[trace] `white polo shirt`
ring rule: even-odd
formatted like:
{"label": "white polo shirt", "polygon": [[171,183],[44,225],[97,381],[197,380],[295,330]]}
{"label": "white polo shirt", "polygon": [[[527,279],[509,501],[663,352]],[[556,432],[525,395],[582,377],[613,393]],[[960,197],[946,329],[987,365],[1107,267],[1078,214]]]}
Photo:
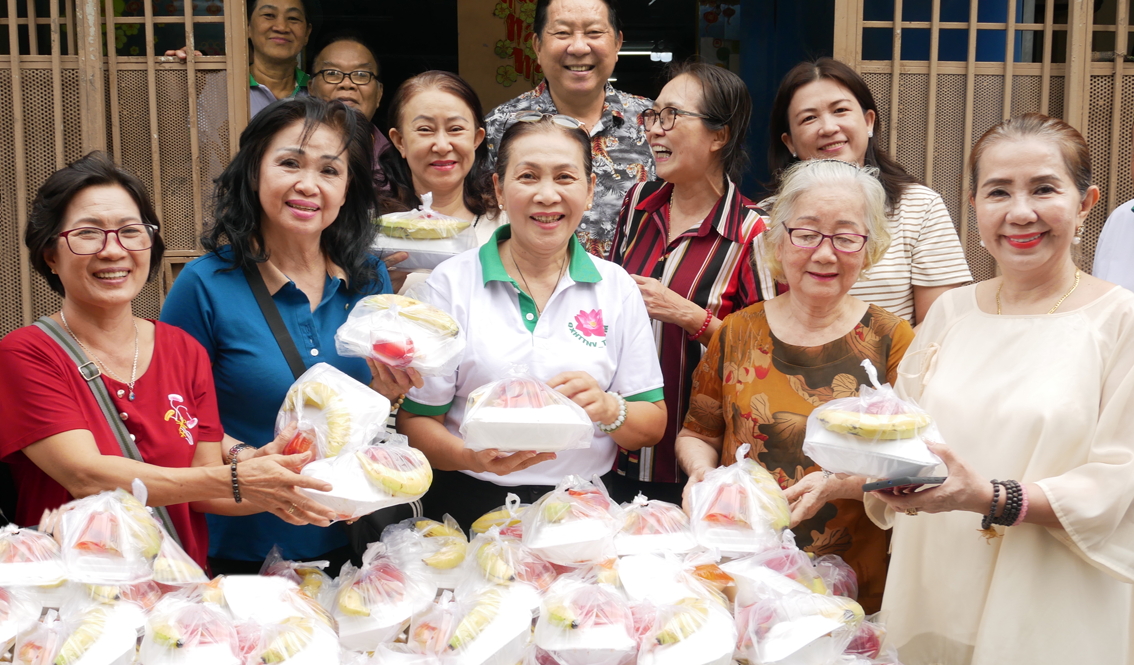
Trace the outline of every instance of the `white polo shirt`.
{"label": "white polo shirt", "polygon": [[[423,388],[410,390],[402,408],[417,415],[445,415],[445,427],[459,438],[468,395],[480,386],[504,378],[514,364],[526,365],[528,373],[545,381],[564,371],[586,371],[604,390],[617,392],[629,401],[663,402],[663,380],[647,311],[636,283],[620,266],[588,254],[573,236],[569,266],[541,314],[537,314],[534,302],[504,270],[497,243],[510,238],[510,225],[504,225],[479,250],[470,250],[439,265],[426,282],[430,302],[451,314],[465,332],[468,345],[455,375],[443,378],[425,377]],[[591,448],[559,452],[557,458],[505,476],[465,471],[468,475],[503,486],[558,484],[567,473],[583,476],[603,475],[612,469],[617,448],[613,440],[596,428]],[[602,332],[593,331],[595,319],[601,320]]]}

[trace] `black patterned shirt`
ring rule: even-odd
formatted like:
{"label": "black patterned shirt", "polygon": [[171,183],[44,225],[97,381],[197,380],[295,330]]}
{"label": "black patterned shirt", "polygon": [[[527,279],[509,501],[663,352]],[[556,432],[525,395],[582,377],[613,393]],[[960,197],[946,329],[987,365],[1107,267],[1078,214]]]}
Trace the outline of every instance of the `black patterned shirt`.
{"label": "black patterned shirt", "polygon": [[[654,160],[639,113],[652,106],[652,100],[616,90],[608,82],[601,120],[591,131],[593,169],[597,181],[592,209],[585,212],[577,231],[577,237],[590,254],[606,257],[614,234],[621,205],[627,191],[636,183],[655,179]],[[489,168],[495,168],[497,149],[501,138],[517,113],[531,110],[554,114],[558,112],[545,79],[534,89],[498,106],[487,115],[485,120],[489,155]]]}

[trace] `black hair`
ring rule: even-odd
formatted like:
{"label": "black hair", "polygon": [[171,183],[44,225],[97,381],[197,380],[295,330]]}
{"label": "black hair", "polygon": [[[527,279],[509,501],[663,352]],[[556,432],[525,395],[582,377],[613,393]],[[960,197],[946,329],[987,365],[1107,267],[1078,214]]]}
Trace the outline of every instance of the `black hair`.
{"label": "black hair", "polygon": [[495,168],[495,172],[502,182],[505,175],[511,154],[512,144],[521,137],[534,132],[543,132],[560,131],[579,143],[582,156],[585,175],[589,182],[593,171],[593,167],[590,138],[582,128],[571,128],[558,124],[553,117],[546,115],[539,120],[532,122],[513,122],[504,132],[500,141]]}
{"label": "black hair", "polygon": [[[538,38],[542,39],[543,32],[546,27],[548,15],[549,6],[553,0],[537,0],[534,14],[533,25],[533,32]],[[616,34],[622,31],[622,25],[618,15],[618,4],[617,0],[599,0],[606,6],[608,15],[608,21]]]}
{"label": "black hair", "polygon": [[[40,187],[32,204],[24,237],[32,267],[43,276],[52,290],[61,295],[65,295],[63,284],[57,275],[52,273],[44,255],[47,250],[57,243],[67,209],[74,198],[87,188],[99,186],[118,186],[127,192],[138,207],[142,222],[160,228],[160,224],[143,182],[134,174],[117,165],[103,151],[93,151],[51,175]],[[150,268],[147,281],[152,281],[160,270],[165,247],[159,232],[155,231],[150,254]]]}
{"label": "black hair", "polygon": [[[392,129],[397,127],[401,133],[402,109],[411,98],[423,90],[436,89],[451,94],[460,99],[470,108],[475,129],[484,129],[484,114],[482,105],[474,89],[460,76],[451,72],[439,70],[430,70],[406,80],[397,89],[390,101],[387,113],[388,126]],[[422,206],[414,187],[411,169],[407,161],[392,143],[379,155],[379,162],[389,188],[389,194],[382,197],[383,206],[392,209],[410,210]],[[488,142],[484,139],[474,152],[474,162],[464,181],[463,196],[465,207],[475,215],[485,215],[496,203],[490,180],[486,178],[488,159]]]}
{"label": "black hair", "polygon": [[376,278],[376,267],[370,258],[370,249],[377,229],[371,221],[379,209],[372,179],[372,139],[369,121],[340,101],[327,102],[305,96],[276,101],[256,115],[241,134],[238,153],[215,182],[215,220],[201,237],[205,250],[216,252],[225,244],[232,245],[231,268],[251,268],[267,259],[261,227],[262,208],[257,190],[257,180],[267,149],[278,133],[298,122],[303,126],[301,140],[305,143],[317,128],[324,126],[335,130],[342,138],[348,166],[348,186],[346,199],[336,219],[321,233],[320,244],[325,256],[345,272],[352,290],[359,291]]}
{"label": "black hair", "polygon": [[330,46],[336,43],[344,41],[356,43],[367,49],[370,53],[375,63],[375,74],[379,81],[381,80],[381,64],[377,56],[377,52],[368,39],[358,30],[348,28],[336,30],[320,40],[318,48],[310,50],[310,60],[307,64],[307,71],[313,75],[315,71],[315,63],[321,53]]}
{"label": "black hair", "polygon": [[721,151],[719,157],[725,175],[735,182],[739,182],[749,161],[745,139],[752,112],[752,102],[745,83],[738,75],[724,68],[697,61],[688,61],[670,66],[669,81],[683,74],[693,77],[700,83],[702,91],[701,107],[695,110],[707,117],[700,120],[713,132],[728,128],[728,141]]}
{"label": "black hair", "polygon": [[[803,86],[822,79],[829,79],[844,87],[854,95],[864,114],[868,111],[874,111],[876,127],[881,122],[877,106],[869,87],[859,74],[845,64],[830,57],[823,57],[813,61],[807,61],[800,63],[787,73],[781,83],[773,102],[769,124],[768,168],[772,175],[771,190],[778,189],[782,171],[798,159],[792,155],[781,138],[783,134],[791,134],[789,108],[795,93]],[[887,204],[891,209],[899,202],[906,186],[921,183],[917,178],[907,172],[903,166],[877,146],[877,138],[869,137],[864,160],[866,166],[877,167],[880,172],[878,176],[887,194]]]}

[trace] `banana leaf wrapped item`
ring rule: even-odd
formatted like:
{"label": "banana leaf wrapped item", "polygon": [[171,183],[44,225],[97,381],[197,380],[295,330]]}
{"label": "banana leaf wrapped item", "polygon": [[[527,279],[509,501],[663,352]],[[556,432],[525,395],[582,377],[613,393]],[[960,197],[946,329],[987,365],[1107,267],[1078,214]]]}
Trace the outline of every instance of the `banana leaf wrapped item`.
{"label": "banana leaf wrapped item", "polygon": [[459,585],[469,570],[462,566],[468,552],[468,540],[455,520],[446,513],[441,522],[423,518],[410,518],[386,527],[383,531],[381,538],[399,567],[410,573],[427,577],[439,588],[453,590]]}
{"label": "banana leaf wrapped item", "polygon": [[458,368],[465,346],[465,340],[455,320],[445,312],[431,305],[409,297],[392,294],[382,294],[364,297],[352,310],[335,335],[337,352],[343,356],[368,358],[395,368],[413,368],[424,376],[448,376]]}
{"label": "banana leaf wrapped item", "polygon": [[533,638],[536,646],[552,655],[561,665],[617,665],[633,657],[638,648],[637,635],[631,610],[626,597],[608,584],[590,584],[572,579],[560,579],[544,594]]}
{"label": "banana leaf wrapped item", "polygon": [[356,568],[350,564],[345,564],[339,577],[339,587],[333,603],[332,614],[339,624],[339,631],[342,647],[352,650],[370,651],[379,643],[390,642],[402,632],[412,615],[425,609],[435,598],[437,589],[429,580],[410,574],[398,567],[382,542],[371,543],[364,554],[362,568]]}
{"label": "banana leaf wrapped item", "polygon": [[884,479],[911,476],[929,475],[942,461],[925,446],[925,441],[945,442],[929,414],[912,402],[900,398],[889,384],[880,384],[876,370],[868,359],[861,362],[873,386],[860,385],[858,395],[833,400],[815,409],[808,417],[803,452],[826,471]]}
{"label": "banana leaf wrapped item", "polygon": [[161,552],[167,536],[158,521],[145,506],[146,492],[141,482],[136,480],[134,484],[135,494],[119,489],[89,496],[65,505],[60,526],[63,559],[71,581],[99,585],[127,585],[145,581],[153,578],[153,564]]}
{"label": "banana leaf wrapped item", "polygon": [[32,530],[19,528],[12,523],[0,529],[0,587],[17,586],[34,586],[55,585],[65,580],[66,573],[58,543],[51,536]]}
{"label": "banana leaf wrapped item", "polygon": [[609,559],[615,556],[614,537],[622,525],[620,507],[612,501],[599,479],[588,481],[573,475],[567,475],[552,492],[546,494],[523,513],[523,543],[536,551],[541,557],[554,564],[565,566],[572,566]]}
{"label": "banana leaf wrapped item", "polygon": [[386,214],[376,220],[379,232],[374,241],[373,248],[382,252],[406,251],[410,256],[398,265],[398,269],[411,271],[431,270],[445,260],[478,246],[475,230],[469,222],[440,213],[432,208],[432,193],[421,195],[422,205],[415,210]]}
{"label": "banana leaf wrapped item", "polygon": [[220,607],[212,603],[196,601],[184,595],[172,594],[162,600],[149,615],[146,624],[146,631],[139,650],[139,662],[148,665],[244,665],[239,641],[232,617]]}
{"label": "banana leaf wrapped item", "polygon": [[748,458],[749,444],[742,444],[736,452],[736,463],[710,470],[701,481],[691,488],[691,520],[697,541],[702,547],[719,550],[725,556],[740,556],[776,547],[780,544],[780,535],[790,524],[790,510],[783,492],[767,470],[755,461]]}
{"label": "banana leaf wrapped item", "polygon": [[672,552],[678,554],[687,552],[697,547],[688,518],[678,505],[656,500],[649,500],[640,493],[633,502],[622,505],[622,525],[614,540],[616,551],[619,556],[656,552]]}

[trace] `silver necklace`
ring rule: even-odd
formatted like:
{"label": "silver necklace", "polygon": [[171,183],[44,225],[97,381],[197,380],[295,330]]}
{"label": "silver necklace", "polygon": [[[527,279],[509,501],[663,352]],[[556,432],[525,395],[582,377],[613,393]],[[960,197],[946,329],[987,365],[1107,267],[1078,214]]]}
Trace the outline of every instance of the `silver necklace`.
{"label": "silver necklace", "polygon": [[115,379],[121,383],[126,384],[129,390],[128,400],[135,401],[134,387],[137,379],[137,369],[139,354],[139,334],[136,320],[133,321],[134,331],[134,354],[131,375],[129,382],[125,381],[116,374],[111,368],[80,341],[70,328],[64,314],[61,309],[60,315],[63,325],[67,332],[71,335],[84,351]]}
{"label": "silver necklace", "polygon": [[[531,297],[536,309],[537,316],[543,315],[535,297],[534,293],[528,284],[522,271],[515,259],[511,247],[509,247],[509,254],[517,270],[520,275],[529,296]],[[562,279],[566,262],[566,257],[562,258],[556,285]],[[551,292],[554,293],[554,286]]]}

